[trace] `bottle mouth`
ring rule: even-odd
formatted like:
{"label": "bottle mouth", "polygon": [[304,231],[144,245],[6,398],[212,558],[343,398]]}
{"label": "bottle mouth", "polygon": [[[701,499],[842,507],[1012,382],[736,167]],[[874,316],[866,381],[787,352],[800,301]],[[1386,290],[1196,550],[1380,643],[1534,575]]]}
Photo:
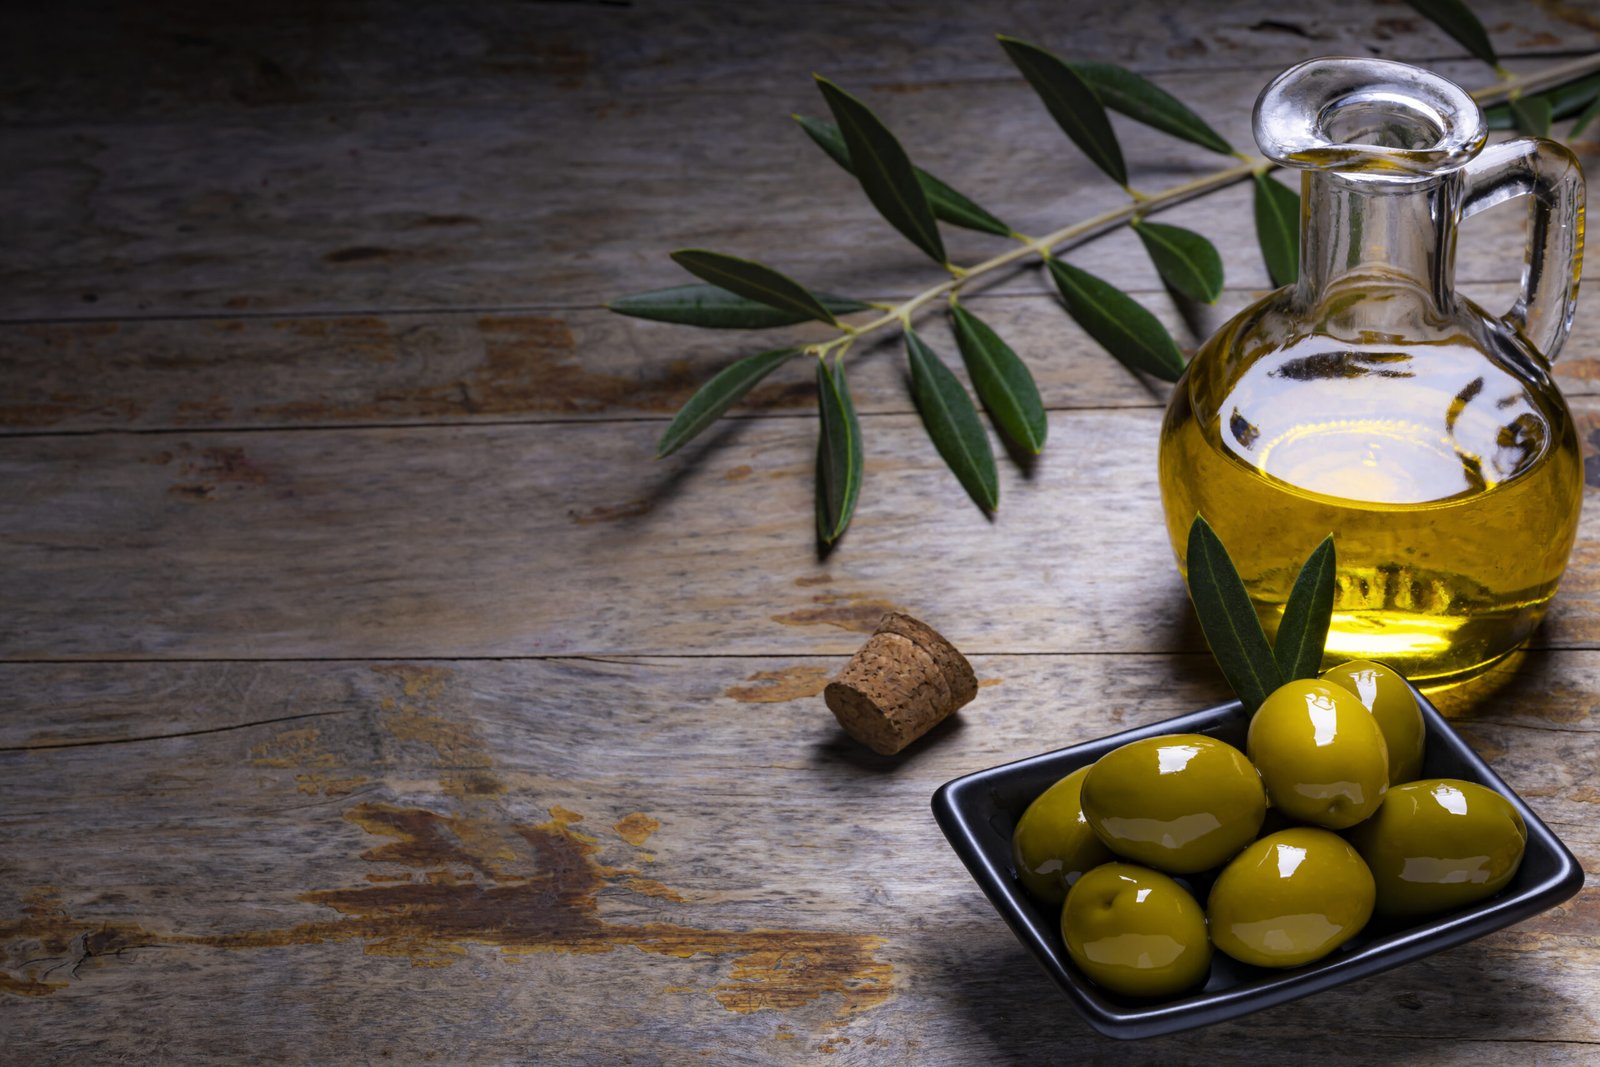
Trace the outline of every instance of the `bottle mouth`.
{"label": "bottle mouth", "polygon": [[1392,61],[1326,56],[1298,64],[1281,73],[1259,94],[1254,111],[1254,134],[1265,157],[1290,168],[1335,170],[1395,177],[1437,176],[1465,165],[1481,150],[1487,138],[1487,124],[1479,106],[1462,87],[1428,70]]}

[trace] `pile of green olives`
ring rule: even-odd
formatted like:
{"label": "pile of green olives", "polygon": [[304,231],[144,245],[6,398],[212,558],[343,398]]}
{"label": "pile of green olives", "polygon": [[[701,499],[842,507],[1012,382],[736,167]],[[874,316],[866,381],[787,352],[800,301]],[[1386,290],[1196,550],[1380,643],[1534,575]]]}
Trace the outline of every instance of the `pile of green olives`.
{"label": "pile of green olives", "polygon": [[[1215,950],[1243,963],[1270,968],[1296,967],[1321,959],[1358,934],[1374,914],[1409,918],[1462,907],[1495,894],[1515,876],[1524,851],[1527,830],[1517,810],[1499,792],[1453,779],[1421,779],[1426,731],[1415,697],[1403,678],[1385,665],[1357,660],[1328,669],[1320,678],[1291,681],[1271,693],[1250,720],[1244,751],[1208,735],[1177,734],[1130,742],[1055,783],[1028,806],[1013,834],[1013,857],[1019,881],[1034,898],[1061,910],[1061,932],[1071,959],[1093,981],[1116,994],[1147,997],[1171,996],[1205,983]],[[1214,872],[1203,910],[1186,879]]]}

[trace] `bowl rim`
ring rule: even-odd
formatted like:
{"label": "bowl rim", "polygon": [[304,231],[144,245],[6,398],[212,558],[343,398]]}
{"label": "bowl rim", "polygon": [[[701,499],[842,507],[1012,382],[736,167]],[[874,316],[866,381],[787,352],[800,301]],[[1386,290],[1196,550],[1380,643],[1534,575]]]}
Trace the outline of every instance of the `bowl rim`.
{"label": "bowl rim", "polygon": [[[1143,1003],[1109,996],[1077,970],[1064,950],[1056,920],[1047,923],[1012,872],[1009,836],[997,847],[993,833],[983,835],[999,808],[996,785],[1018,777],[1060,777],[1128,742],[1171,734],[1212,732],[1249,723],[1239,699],[961,776],[942,785],[932,796],[932,811],[947,840],[1008,926],[1096,1030],[1110,1037],[1124,1039],[1160,1036],[1222,1021],[1281,1004],[1411,962],[1519,922],[1573,897],[1584,884],[1584,871],[1569,849],[1468,744],[1414,685],[1430,751],[1443,744],[1446,756],[1465,765],[1473,774],[1442,775],[1476,781],[1505,797],[1524,819],[1528,840],[1519,874],[1507,888],[1485,901],[1381,936],[1353,950],[1298,968],[1277,972],[1259,968],[1260,977],[1251,983],[1210,991],[1200,990],[1175,999]],[[1536,854],[1544,871],[1523,886],[1523,874]]]}

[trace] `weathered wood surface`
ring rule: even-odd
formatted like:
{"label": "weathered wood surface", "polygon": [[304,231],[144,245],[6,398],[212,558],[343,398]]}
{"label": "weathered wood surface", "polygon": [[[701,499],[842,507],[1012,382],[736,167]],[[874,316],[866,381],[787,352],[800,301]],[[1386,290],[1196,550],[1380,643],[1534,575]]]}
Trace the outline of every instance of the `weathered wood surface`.
{"label": "weathered wood surface", "polygon": [[[677,458],[648,460],[664,419],[708,372],[760,340],[616,319],[600,309],[615,294],[678,281],[664,251],[692,243],[772,257],[806,281],[878,297],[914,292],[929,272],[783,117],[818,107],[807,76],[818,68],[865,92],[926,165],[1026,229],[1041,230],[1115,204],[1117,191],[1073,153],[988,39],[1000,29],[1152,73],[1243,147],[1254,93],[1279,66],[1329,51],[1422,59],[1473,85],[1485,72],[1403,4],[1062,5],[1018,0],[998,5],[324,5],[38,7],[0,36],[0,184],[8,227],[0,254],[0,1062],[747,1063],[1587,1063],[1600,1047],[1600,916],[1594,891],[1516,928],[1337,992],[1181,1038],[1128,1047],[1095,1037],[1025,956],[940,839],[926,808],[932,788],[957,774],[1192,709],[1222,697],[1158,525],[1153,439],[1167,387],[1130,377],[1088,344],[1029,270],[973,299],[1034,366],[1051,413],[1051,446],[1031,473],[1004,464],[1002,513],[991,525],[965,504],[910,413],[898,350],[863,352],[852,371],[870,449],[863,508],[841,548],[821,562],[810,545],[811,383],[795,367]],[[1461,729],[1594,871],[1600,663],[1600,338],[1588,303],[1557,371],[1582,425],[1592,489],[1575,562],[1535,652],[1446,704]],[[842,737],[816,694],[886,606],[911,609],[971,651],[986,688],[960,716],[898,760],[871,756]],[[1595,5],[1475,2],[1514,70],[1600,45]],[[1265,285],[1243,188],[1173,213],[1218,240],[1232,286],[1210,323]],[[1515,211],[1475,218],[1459,258],[1468,293],[1503,306],[1520,265]],[[1215,167],[1217,158],[1118,122],[1137,184],[1155,189]],[[1073,254],[1181,322],[1127,233]],[[963,235],[951,244],[969,260],[994,246]]]}
{"label": "weathered wood surface", "polygon": [[[627,319],[600,309],[543,309],[529,312],[437,312],[397,315],[62,322],[0,326],[0,435],[120,430],[201,430],[391,425],[455,422],[561,422],[626,418],[665,420],[709,377],[738,355],[827,335],[806,327],[763,334],[697,330]],[[979,296],[966,302],[1030,363],[1048,409],[1159,407],[1168,395],[1168,386],[1130,374],[1084,336],[1051,296]],[[865,415],[913,412],[897,338],[886,336],[850,373],[857,407]],[[1568,398],[1594,397],[1600,387],[1600,307],[1585,302],[1554,371]],[[799,362],[752,393],[734,412],[808,415],[816,409],[813,379]],[[966,378],[945,325],[930,317],[919,331]],[[1190,328],[1165,293],[1139,292],[1178,337]],[[1517,286],[1497,283],[1465,287],[1488,308],[1508,308]],[[1251,291],[1229,290],[1203,321],[1219,323],[1254,297]]]}
{"label": "weathered wood surface", "polygon": [[[307,1],[238,5],[227,12],[148,6],[102,3],[40,6],[16,15],[0,56],[11,73],[0,116],[5,123],[138,117],[206,118],[221,112],[372,103],[407,105],[556,97],[584,90],[615,97],[673,90],[720,93],[804,82],[824,56],[840,74],[862,82],[919,90],[933,83],[1014,77],[999,50],[973,46],[1002,31],[1032,37],[1146,71],[1270,69],[1321,54],[1357,54],[1431,62],[1460,61],[1461,49],[1439,30],[1399,3],[1338,5],[1316,10],[1289,10],[1269,0],[1186,6],[1143,0],[1113,6],[1006,0],[983,5],[812,3],[802,20],[784,3],[617,4],[548,4],[532,11],[514,0],[442,7],[420,17],[401,0],[342,7]],[[1586,4],[1485,0],[1474,5],[1505,57],[1560,57],[1600,39],[1600,22]]]}
{"label": "weathered wood surface", "polygon": [[[593,306],[621,293],[680,281],[665,248],[690,243],[770,258],[805,283],[871,297],[919,289],[930,280],[927,262],[876,216],[852,179],[823,157],[786,116],[823,108],[804,67],[793,78],[736,91],[695,86],[578,90],[538,82],[526,95],[442,93],[421,99],[303,101],[111,119],[16,124],[0,129],[0,180],[28,205],[0,250],[0,320],[487,307]],[[1126,203],[1121,190],[1083,164],[1026,85],[1002,68],[989,31],[950,38],[962,52],[984,55],[985,78],[920,81],[867,93],[919,161],[1027,232],[1039,233]],[[1160,78],[1236,145],[1250,148],[1249,109],[1269,71],[1304,55],[1299,47],[1263,55],[1264,68],[1177,71]],[[1216,169],[1225,158],[1121,120],[1118,125],[1134,184],[1157,190]],[[1181,212],[1229,250],[1253,248],[1248,189],[1236,188]],[[1118,284],[1150,286],[1155,275],[1126,233],[1110,237],[1094,261]],[[1507,257],[1463,247],[1463,277],[1503,279]],[[996,238],[953,232],[948,243],[957,261],[975,261],[995,251]],[[1236,285],[1265,285],[1258,255],[1231,261]],[[1481,63],[1451,61],[1436,66],[1472,85],[1490,81]],[[815,66],[840,52],[801,37],[788,47]],[[1599,37],[1594,31],[1568,30],[1568,42]],[[1146,29],[1163,21],[1148,15],[1126,23]],[[589,14],[601,41],[603,16]]]}
{"label": "weathered wood surface", "polygon": [[[807,327],[760,334],[697,330],[632,320],[598,309],[545,309],[529,312],[440,312],[384,315],[63,322],[0,327],[0,435],[112,430],[209,430],[460,422],[534,422],[632,418],[667,419],[703,381],[740,354],[827,335]],[[966,301],[1029,361],[1048,409],[1162,406],[1168,387],[1130,375],[1087,339],[1050,296],[979,296]],[[911,412],[897,341],[885,338],[890,351],[859,361],[850,382],[862,414]],[[1583,302],[1571,337],[1554,370],[1568,398],[1591,396],[1600,390],[1600,333],[1590,325],[1600,312]],[[798,367],[756,390],[735,413],[799,413],[814,410],[814,390]],[[1165,293],[1138,292],[1180,337],[1187,325]],[[946,328],[934,317],[920,329],[964,376]],[[1500,283],[1470,287],[1486,307],[1508,307],[1516,286]],[[1229,289],[1206,319],[1219,322],[1255,294]]]}
{"label": "weathered wood surface", "polygon": [[[11,1049],[51,1049],[61,1060],[226,1057],[243,1047],[270,1061],[523,1060],[553,1063],[810,1063],[833,1051],[840,1063],[1101,1062],[1504,1062],[1538,1056],[1583,1060],[1600,1040],[1600,1009],[1582,993],[1598,982],[1593,896],[1426,962],[1223,1027],[1131,1048],[1094,1036],[1023,953],[942,843],[926,809],[931,789],[960,772],[1183,712],[1219,695],[1202,656],[978,656],[983,697],[905,759],[876,758],[845,739],[814,697],[840,660],[779,657],[592,661],[9,666],[0,672],[13,712],[0,739],[0,771],[8,782],[0,954]],[[1460,720],[1468,736],[1591,866],[1600,859],[1593,777],[1584,771],[1600,721],[1600,652],[1534,655],[1490,709]],[[138,1006],[105,1026],[109,1005]]]}
{"label": "weathered wood surface", "polygon": [[[0,654],[10,658],[480,656],[578,654],[851,652],[890,607],[960,630],[963,649],[988,652],[1201,650],[1168,546],[1155,479],[1159,408],[1064,410],[1051,416],[1050,446],[1028,472],[1002,463],[1000,511],[991,520],[967,502],[912,414],[864,417],[867,460],[858,516],[837,552],[819,561],[809,529],[817,431],[814,417],[731,420],[668,461],[650,461],[658,421],[249,433],[38,436],[0,440],[0,478],[15,488],[0,504],[12,575],[8,609],[0,618]],[[1600,508],[1585,509],[1572,569],[1537,641],[1546,647],[1600,644]],[[1576,400],[1594,480],[1600,483],[1600,400]]]}

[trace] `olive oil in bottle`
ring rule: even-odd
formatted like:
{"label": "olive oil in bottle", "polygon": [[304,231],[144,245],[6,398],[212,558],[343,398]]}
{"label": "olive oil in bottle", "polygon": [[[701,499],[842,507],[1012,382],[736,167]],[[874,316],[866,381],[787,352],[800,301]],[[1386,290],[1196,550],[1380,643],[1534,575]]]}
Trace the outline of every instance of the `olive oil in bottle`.
{"label": "olive oil in bottle", "polygon": [[[1160,445],[1160,483],[1169,532],[1182,569],[1189,525],[1198,511],[1227,545],[1270,636],[1275,634],[1301,560],[1330,532],[1336,537],[1336,593],[1325,659],[1372,658],[1432,686],[1465,680],[1515,649],[1538,625],[1565,569],[1576,531],[1582,495],[1582,462],[1572,417],[1547,372],[1569,329],[1576,298],[1583,229],[1583,178],[1570,152],[1551,142],[1528,138],[1484,148],[1487,126],[1478,105],[1461,88],[1425,70],[1385,61],[1329,58],[1303,62],[1274,79],[1256,103],[1255,137],[1269,160],[1302,172],[1298,278],[1237,314],[1198,351],[1169,402]],[[1521,294],[1507,315],[1491,315],[1453,291],[1457,224],[1480,209],[1513,200],[1527,205],[1529,224]]]}
{"label": "olive oil in bottle", "polygon": [[1198,417],[1182,383],[1164,426],[1160,476],[1170,535],[1181,560],[1194,513],[1203,513],[1227,546],[1272,636],[1303,558],[1332,531],[1339,561],[1327,662],[1360,658],[1381,660],[1416,681],[1441,683],[1473,675],[1521,643],[1537,625],[1565,567],[1574,536],[1582,481],[1576,434],[1564,408],[1549,410],[1512,374],[1494,375],[1475,348],[1321,348],[1314,339],[1255,364],[1207,421]]}

